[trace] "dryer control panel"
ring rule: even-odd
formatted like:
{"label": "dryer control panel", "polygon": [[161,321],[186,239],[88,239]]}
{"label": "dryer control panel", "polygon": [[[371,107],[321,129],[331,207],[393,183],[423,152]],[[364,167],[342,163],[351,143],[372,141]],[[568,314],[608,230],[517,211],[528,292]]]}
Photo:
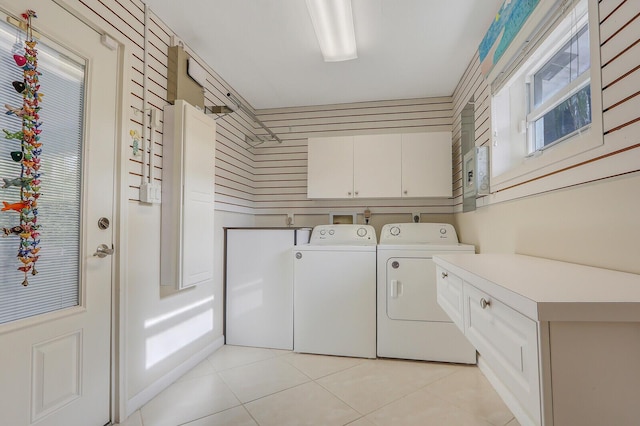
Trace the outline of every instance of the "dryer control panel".
{"label": "dryer control panel", "polygon": [[376,245],[377,241],[375,230],[372,225],[369,225],[335,224],[337,225],[318,225],[313,229],[309,244],[314,245]]}
{"label": "dryer control panel", "polygon": [[459,243],[455,229],[451,224],[433,223],[396,223],[384,225],[381,231],[380,244],[455,244]]}

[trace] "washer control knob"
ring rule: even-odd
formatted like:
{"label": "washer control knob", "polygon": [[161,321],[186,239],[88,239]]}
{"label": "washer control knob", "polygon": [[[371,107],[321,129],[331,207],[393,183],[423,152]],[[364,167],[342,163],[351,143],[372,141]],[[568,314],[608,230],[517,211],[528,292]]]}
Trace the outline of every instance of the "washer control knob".
{"label": "washer control knob", "polygon": [[390,228],[390,234],[394,236],[396,236],[400,234],[400,228],[398,226],[394,226]]}
{"label": "washer control knob", "polygon": [[447,230],[445,228],[441,228],[440,231],[441,234],[443,235],[447,233]]}
{"label": "washer control knob", "polygon": [[302,257],[302,253],[298,252],[295,255],[296,259],[301,259]]}
{"label": "washer control knob", "polygon": [[329,232],[329,235],[334,235],[335,233],[336,232],[332,229],[331,229],[327,232]]}
{"label": "washer control knob", "polygon": [[326,231],[324,230],[320,230],[320,235],[325,235],[326,233]]}
{"label": "washer control knob", "polygon": [[360,237],[365,237],[367,234],[367,229],[362,227],[357,229],[357,235]]}
{"label": "washer control knob", "polygon": [[399,268],[400,265],[398,261],[393,261],[391,265],[393,269],[395,269]]}

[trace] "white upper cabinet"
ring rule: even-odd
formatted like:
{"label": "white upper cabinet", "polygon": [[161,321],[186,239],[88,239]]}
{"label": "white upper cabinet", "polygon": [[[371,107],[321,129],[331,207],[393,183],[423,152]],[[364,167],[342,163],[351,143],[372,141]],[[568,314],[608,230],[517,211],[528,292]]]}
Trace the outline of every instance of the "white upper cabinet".
{"label": "white upper cabinet", "polygon": [[398,197],[401,184],[401,153],[399,149],[401,138],[401,134],[385,134],[383,135],[373,135],[355,136],[353,141],[354,147],[354,162],[353,166],[354,174],[354,198],[385,198]]}
{"label": "white upper cabinet", "polygon": [[402,134],[402,197],[452,197],[452,141],[450,132],[433,132],[431,133],[420,133]]}
{"label": "white upper cabinet", "polygon": [[353,198],[353,136],[345,137],[331,137],[309,138],[308,143],[308,198]]}
{"label": "white upper cabinet", "polygon": [[366,135],[334,137],[308,138],[308,198],[385,198],[452,197],[452,163],[451,132],[432,132],[428,133]]}

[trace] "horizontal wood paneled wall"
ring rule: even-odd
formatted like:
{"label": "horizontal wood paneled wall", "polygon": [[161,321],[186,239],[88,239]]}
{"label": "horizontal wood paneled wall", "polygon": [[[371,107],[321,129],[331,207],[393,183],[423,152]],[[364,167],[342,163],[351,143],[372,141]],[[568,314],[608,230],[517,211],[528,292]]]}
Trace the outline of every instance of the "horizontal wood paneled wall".
{"label": "horizontal wood paneled wall", "polygon": [[[247,134],[251,137],[265,134],[254,121],[241,111],[218,118],[216,158],[216,208],[223,210],[251,213],[253,208],[253,199],[258,185],[254,176],[254,156],[245,140]],[[143,109],[144,3],[136,0],[78,0],[77,8],[88,17],[105,28],[109,28],[126,41],[130,53],[129,94],[127,102],[130,107],[128,114],[128,129],[137,131],[142,135],[142,116],[134,111]],[[167,51],[172,36],[178,36],[158,18],[151,11],[148,32],[147,91],[148,108],[158,108],[162,122],[162,109],[167,103]],[[205,93],[205,105],[225,105],[226,93],[231,92],[247,106],[242,97],[237,93],[186,45],[185,50],[208,71]],[[127,166],[128,172],[129,201],[138,201],[142,174],[143,174],[141,157],[134,157],[131,151]],[[154,136],[155,152],[154,159],[155,181],[162,182],[162,125]],[[132,139],[128,142],[132,149]]]}
{"label": "horizontal wood paneled wall", "polygon": [[640,2],[631,0],[602,0],[600,4],[600,29],[603,95],[604,127],[605,140],[611,137],[627,137],[625,135],[635,135],[636,142],[640,142],[640,104]]}
{"label": "horizontal wood paneled wall", "polygon": [[307,141],[308,137],[432,131],[451,131],[452,97],[442,97],[318,106],[257,110],[258,117],[284,141],[281,145],[270,142],[252,150],[255,155],[255,168],[256,188],[254,210],[256,214],[279,214],[291,212],[297,214],[325,214],[331,212],[361,212],[367,207],[378,213],[409,213],[418,211],[424,213],[451,213],[451,199],[379,200],[307,200]]}
{"label": "horizontal wood paneled wall", "polygon": [[[640,172],[640,2],[633,0],[599,0],[600,35],[600,48],[602,75],[603,123],[604,143],[626,145],[625,149],[612,154],[617,161],[635,164],[626,173]],[[489,146],[491,138],[490,90],[480,71],[477,53],[466,70],[453,95],[454,211],[462,212],[462,181],[460,135],[461,131],[460,114],[467,102],[473,97],[475,101],[475,146]],[[596,162],[611,157],[608,155],[594,160]],[[592,162],[587,162],[576,167],[585,166]]]}
{"label": "horizontal wood paneled wall", "polygon": [[[425,213],[451,213],[451,199],[379,200],[310,201],[306,197],[307,137],[319,136],[451,130],[452,97],[375,102],[255,111],[261,119],[284,141],[282,145],[269,141],[250,148],[265,132],[251,119],[241,111],[218,118],[216,161],[216,208],[220,210],[260,214],[297,213],[321,214],[337,211],[360,211],[367,207],[379,213],[399,213],[419,211]],[[142,133],[142,116],[134,111],[143,109],[144,5],[140,0],[78,0],[78,8],[95,21],[119,34],[126,42],[130,53],[128,129]],[[148,106],[160,110],[167,104],[167,52],[172,36],[180,37],[151,12],[148,31],[147,96]],[[225,105],[227,92],[232,92],[250,111],[252,107],[186,45],[184,49],[209,72],[205,89],[205,105]],[[128,174],[129,200],[139,202],[139,189],[143,173],[141,157],[134,157],[131,151],[127,165]],[[155,181],[162,182],[162,126],[153,135],[155,153],[154,158]],[[131,149],[133,141],[128,140]]]}

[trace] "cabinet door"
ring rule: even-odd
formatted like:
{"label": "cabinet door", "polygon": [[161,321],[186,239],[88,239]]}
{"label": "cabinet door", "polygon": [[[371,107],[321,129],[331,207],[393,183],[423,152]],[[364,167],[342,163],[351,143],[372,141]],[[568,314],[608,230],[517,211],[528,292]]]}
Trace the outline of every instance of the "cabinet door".
{"label": "cabinet door", "polygon": [[429,133],[422,133],[402,134],[402,197],[452,197],[452,145],[450,132],[431,132]]}
{"label": "cabinet door", "polygon": [[308,175],[307,184],[308,198],[353,198],[353,136],[345,137],[321,137],[308,139]]}
{"label": "cabinet door", "polygon": [[359,198],[377,198],[400,197],[401,181],[401,134],[386,134],[384,135],[366,135],[354,137],[354,197]]}
{"label": "cabinet door", "polygon": [[448,315],[462,332],[464,332],[463,315],[463,283],[462,279],[438,266],[436,269],[437,287],[437,301],[440,306]]}
{"label": "cabinet door", "polygon": [[464,302],[464,334],[477,349],[493,372],[515,397],[535,424],[541,424],[539,367],[538,362],[538,338],[537,323],[465,282],[463,286]]}

